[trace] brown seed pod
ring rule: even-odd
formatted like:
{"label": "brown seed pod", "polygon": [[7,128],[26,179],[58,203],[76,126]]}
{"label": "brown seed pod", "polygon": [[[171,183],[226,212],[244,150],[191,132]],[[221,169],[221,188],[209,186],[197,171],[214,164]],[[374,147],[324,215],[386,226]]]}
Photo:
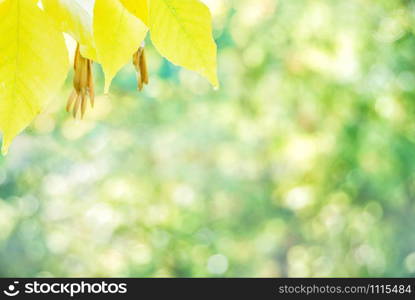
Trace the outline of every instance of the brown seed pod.
{"label": "brown seed pod", "polygon": [[66,109],[69,113],[72,109],[73,117],[76,118],[79,110],[81,113],[81,118],[83,118],[87,108],[88,97],[93,108],[94,104],[94,99],[95,95],[94,88],[94,80],[92,66],[93,62],[81,55],[79,43],[76,49],[74,60],[74,76],[73,83],[74,89],[69,98],[68,99]]}
{"label": "brown seed pod", "polygon": [[144,46],[142,46],[134,53],[133,58],[133,65],[134,65],[137,72],[137,81],[138,87],[137,87],[140,91],[143,89],[144,85],[148,85],[149,81],[148,72],[145,53]]}
{"label": "brown seed pod", "polygon": [[88,91],[90,99],[91,106],[92,108],[94,107],[95,97],[94,78],[93,79],[92,65],[93,65],[92,61],[89,60],[88,67]]}

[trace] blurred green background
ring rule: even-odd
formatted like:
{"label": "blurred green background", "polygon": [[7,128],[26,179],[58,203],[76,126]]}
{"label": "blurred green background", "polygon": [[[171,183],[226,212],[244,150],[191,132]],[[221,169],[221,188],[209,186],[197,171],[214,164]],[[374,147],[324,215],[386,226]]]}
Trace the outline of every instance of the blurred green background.
{"label": "blurred green background", "polygon": [[[149,43],[147,48],[151,82],[144,92],[137,93],[134,69],[129,65],[116,78],[109,97],[100,96],[93,111],[89,110],[85,121],[74,120],[63,109],[70,90],[70,76],[61,96],[14,142],[8,156],[0,158],[0,276],[165,276],[169,277],[218,276],[251,277],[274,276],[415,276],[415,1],[392,0],[208,0],[214,16],[215,35],[219,48],[219,69],[221,88],[215,92],[199,75],[176,67],[161,58]],[[97,80],[102,92],[102,72],[97,68]]]}

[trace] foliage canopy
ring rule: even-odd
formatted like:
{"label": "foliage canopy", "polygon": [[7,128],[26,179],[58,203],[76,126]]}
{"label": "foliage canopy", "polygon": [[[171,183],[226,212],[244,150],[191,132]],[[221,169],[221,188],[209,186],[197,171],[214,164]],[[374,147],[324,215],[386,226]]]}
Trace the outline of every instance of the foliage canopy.
{"label": "foliage canopy", "polygon": [[76,65],[81,59],[75,59],[75,78],[74,83],[76,92],[70,99],[68,105],[69,110],[74,104],[74,116],[81,109],[84,114],[86,107],[86,98],[88,94],[93,104],[92,77],[90,70],[92,61],[102,64],[105,75],[105,92],[109,91],[110,85],[114,77],[121,68],[131,60],[135,52],[139,50],[149,30],[151,39],[159,53],[176,64],[197,72],[204,76],[217,88],[218,82],[216,71],[216,45],[212,37],[211,18],[209,9],[202,3],[197,0],[95,0],[92,12],[88,11],[80,0],[4,0],[0,2],[0,49],[2,49],[0,61],[0,129],[3,133],[2,153],[6,153],[13,138],[28,125],[56,93],[65,79],[69,68],[68,52],[63,33],[70,35],[79,45],[79,55],[86,59],[83,66]]}

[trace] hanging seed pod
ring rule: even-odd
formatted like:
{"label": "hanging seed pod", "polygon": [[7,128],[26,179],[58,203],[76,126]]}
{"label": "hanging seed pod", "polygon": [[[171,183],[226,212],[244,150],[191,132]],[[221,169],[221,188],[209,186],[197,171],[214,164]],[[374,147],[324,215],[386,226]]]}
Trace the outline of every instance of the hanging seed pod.
{"label": "hanging seed pod", "polygon": [[145,53],[144,46],[144,42],[143,45],[134,53],[133,58],[133,63],[137,72],[137,82],[138,86],[137,87],[140,92],[143,89],[144,85],[148,85],[149,81],[148,72]]}
{"label": "hanging seed pod", "polygon": [[80,47],[78,43],[76,50],[74,61],[74,76],[73,83],[74,89],[69,98],[68,99],[66,109],[69,113],[72,109],[73,117],[76,118],[80,110],[81,119],[83,118],[87,108],[88,97],[92,108],[94,105],[94,100],[95,96],[94,87],[94,82],[92,66],[93,62],[90,60],[82,56],[80,52]]}

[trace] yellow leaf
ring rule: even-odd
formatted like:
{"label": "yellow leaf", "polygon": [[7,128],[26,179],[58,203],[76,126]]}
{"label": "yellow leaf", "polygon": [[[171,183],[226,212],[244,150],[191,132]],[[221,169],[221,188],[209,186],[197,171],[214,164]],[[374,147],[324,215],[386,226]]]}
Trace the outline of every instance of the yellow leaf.
{"label": "yellow leaf", "polygon": [[140,19],[144,24],[148,25],[149,11],[149,3],[148,5],[149,0],[120,0],[123,5],[134,15]]}
{"label": "yellow leaf", "polygon": [[92,27],[92,15],[82,6],[80,1],[85,1],[83,0],[42,0],[43,5],[46,13],[50,15],[56,22],[60,30],[69,34],[81,45],[81,52],[83,56],[96,61],[96,53],[93,40]]}
{"label": "yellow leaf", "polygon": [[57,92],[64,80],[69,66],[67,51],[62,33],[57,30],[49,17],[37,6],[37,2],[32,0],[2,0],[0,4],[0,47],[1,51],[0,60],[0,129],[3,134],[3,141],[2,150],[3,154],[7,153],[8,148],[13,138],[25,128],[44,107],[50,98]]}
{"label": "yellow leaf", "polygon": [[150,15],[149,22],[151,37],[154,45],[161,54],[174,63],[199,73],[206,77],[214,87],[218,87],[217,70],[217,48],[212,36],[211,14],[209,10],[204,4],[197,0],[150,0]]}
{"label": "yellow leaf", "polygon": [[107,93],[112,80],[116,74],[127,62],[132,60],[133,53],[137,51],[145,37],[148,30],[144,23],[127,11],[127,9],[117,0],[96,0],[94,10],[93,30],[94,34],[95,44],[97,51],[98,62],[102,65],[105,75],[105,93]]}

